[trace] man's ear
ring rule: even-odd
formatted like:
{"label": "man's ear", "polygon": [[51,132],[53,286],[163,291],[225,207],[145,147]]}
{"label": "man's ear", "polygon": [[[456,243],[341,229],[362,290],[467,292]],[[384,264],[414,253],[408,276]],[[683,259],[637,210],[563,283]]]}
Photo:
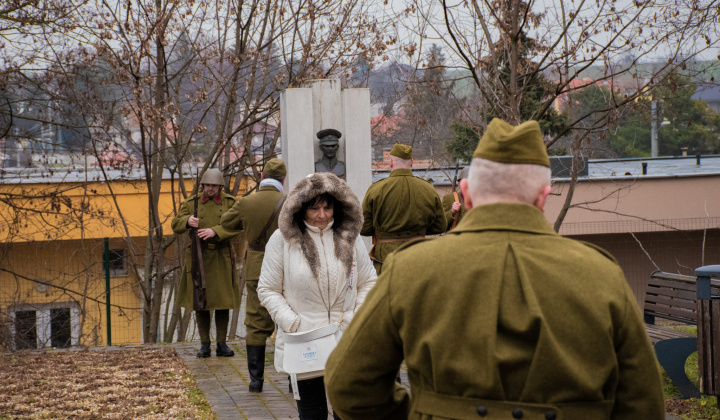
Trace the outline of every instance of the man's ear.
{"label": "man's ear", "polygon": [[262,181],[264,178],[264,174],[262,171],[261,174],[260,180]]}
{"label": "man's ear", "polygon": [[551,190],[551,186],[545,186],[540,188],[533,204],[535,206],[543,212],[544,212],[544,207],[548,196]]}
{"label": "man's ear", "polygon": [[467,179],[461,179],[460,182],[460,186],[463,197],[465,204],[465,208],[469,209],[473,208],[472,201],[471,197],[469,193],[469,189]]}

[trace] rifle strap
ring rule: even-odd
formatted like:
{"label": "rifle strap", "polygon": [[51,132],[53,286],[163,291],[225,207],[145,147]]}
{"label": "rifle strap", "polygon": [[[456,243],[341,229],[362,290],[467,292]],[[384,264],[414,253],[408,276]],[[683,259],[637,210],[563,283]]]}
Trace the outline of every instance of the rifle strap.
{"label": "rifle strap", "polygon": [[266,233],[268,229],[274,220],[284,201],[287,195],[282,194],[273,212],[265,225],[255,241],[248,244],[249,249],[255,251],[264,252],[265,247],[266,243],[262,243]]}
{"label": "rifle strap", "polygon": [[[455,214],[453,218],[453,223],[452,221],[451,229],[454,229],[456,226],[458,222],[460,214],[460,210],[458,210]],[[460,203],[459,197],[457,192],[453,191],[454,197],[454,202]]]}

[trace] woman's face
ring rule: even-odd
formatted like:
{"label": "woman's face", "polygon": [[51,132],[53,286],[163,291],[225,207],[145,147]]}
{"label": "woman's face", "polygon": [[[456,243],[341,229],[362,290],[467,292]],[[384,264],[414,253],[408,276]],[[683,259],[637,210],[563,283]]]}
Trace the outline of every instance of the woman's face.
{"label": "woman's face", "polygon": [[327,202],[326,200],[320,200],[307,208],[305,215],[305,221],[310,225],[322,229],[326,228],[329,222],[333,220],[333,216],[334,210],[332,204]]}

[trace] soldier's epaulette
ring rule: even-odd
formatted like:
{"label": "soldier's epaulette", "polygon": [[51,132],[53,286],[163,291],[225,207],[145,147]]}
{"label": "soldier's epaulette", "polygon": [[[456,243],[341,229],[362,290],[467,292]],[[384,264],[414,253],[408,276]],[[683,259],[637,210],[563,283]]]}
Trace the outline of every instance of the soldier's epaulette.
{"label": "soldier's epaulette", "polygon": [[430,239],[431,238],[421,238],[417,239],[411,240],[405,243],[395,250],[394,252],[399,252],[403,250],[407,249],[412,246],[426,241]]}
{"label": "soldier's epaulette", "polygon": [[606,250],[599,246],[595,244],[588,242],[580,240],[576,241],[579,242],[597,251],[610,260],[616,264],[620,265],[619,264],[615,257]]}

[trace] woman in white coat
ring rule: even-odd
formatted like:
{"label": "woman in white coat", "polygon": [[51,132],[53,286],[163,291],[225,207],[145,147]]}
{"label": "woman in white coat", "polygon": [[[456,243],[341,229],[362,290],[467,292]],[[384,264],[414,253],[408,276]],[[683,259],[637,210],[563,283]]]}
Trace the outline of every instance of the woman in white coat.
{"label": "woman in white coat", "polygon": [[[315,173],[299,181],[288,196],[279,216],[278,229],[271,237],[267,244],[257,291],[262,305],[266,307],[279,330],[275,345],[275,367],[278,372],[286,372],[283,368],[284,333],[304,332],[335,323],[341,331],[345,329],[375,283],[377,276],[359,233],[363,223],[361,203],[347,184],[332,173]],[[300,420],[327,419],[328,411],[322,371],[297,375],[298,408]]]}

